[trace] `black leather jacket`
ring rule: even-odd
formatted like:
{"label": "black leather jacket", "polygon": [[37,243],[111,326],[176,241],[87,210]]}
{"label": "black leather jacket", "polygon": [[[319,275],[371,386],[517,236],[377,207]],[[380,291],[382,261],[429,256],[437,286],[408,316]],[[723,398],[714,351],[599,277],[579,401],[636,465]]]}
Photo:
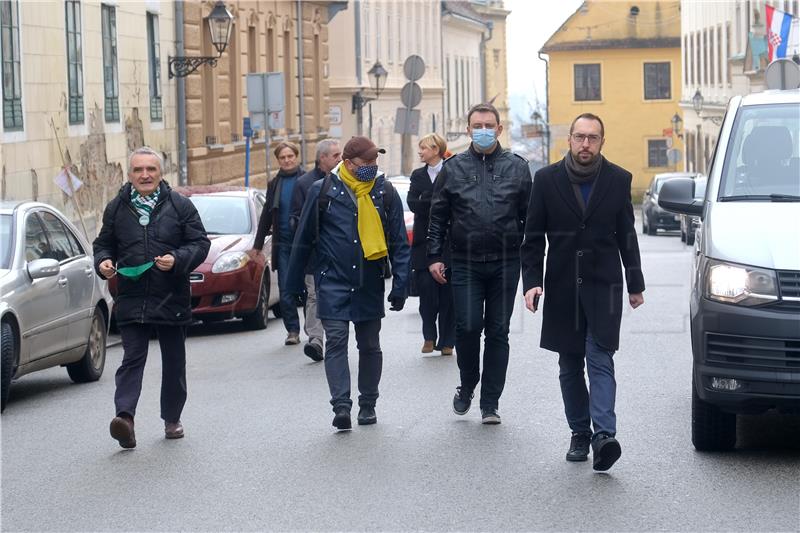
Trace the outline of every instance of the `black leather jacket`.
{"label": "black leather jacket", "polygon": [[477,153],[470,144],[470,149],[446,160],[435,184],[428,234],[428,264],[439,262],[444,254],[443,246],[449,227],[450,233],[450,244],[453,260],[484,261],[519,258],[519,249],[523,239],[526,216],[532,182],[529,166],[525,159],[502,148],[498,143],[495,150],[489,154]]}

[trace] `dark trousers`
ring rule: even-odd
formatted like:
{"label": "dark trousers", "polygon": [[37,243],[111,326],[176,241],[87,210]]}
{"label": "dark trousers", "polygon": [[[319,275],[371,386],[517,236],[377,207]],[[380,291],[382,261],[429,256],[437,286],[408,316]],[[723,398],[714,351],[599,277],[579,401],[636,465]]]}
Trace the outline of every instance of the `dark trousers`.
{"label": "dark trousers", "polygon": [[[615,399],[616,391],[616,383],[614,373],[613,350],[609,350],[599,345],[587,328],[584,353],[559,353],[559,377],[566,417],[570,428],[574,433],[592,434],[592,425],[596,436],[599,433],[606,433],[613,437],[616,433]],[[587,390],[584,373],[584,360],[588,371],[590,388]]]}
{"label": "dark trousers", "polygon": [[[455,346],[455,319],[453,313],[453,297],[451,283],[441,284],[437,283],[428,270],[424,269],[415,272],[417,286],[419,293],[419,310],[422,320],[422,329],[424,340],[434,341],[437,349]],[[437,317],[438,319],[438,332],[437,329]]]}
{"label": "dark trousers", "polygon": [[[330,402],[335,410],[339,407],[352,407],[349,363],[348,359],[349,321],[322,319],[326,340],[325,351],[325,369],[331,396]],[[379,338],[381,319],[360,322],[354,322],[354,326],[359,356],[358,385],[359,393],[358,402],[360,406],[366,405],[374,407],[379,394],[378,389],[382,371],[382,354]]]}
{"label": "dark trousers", "polygon": [[[513,311],[520,274],[519,258],[487,262],[454,261],[452,267],[452,286],[455,307],[457,360],[460,372],[462,390],[473,391],[481,381],[480,408],[497,408],[504,386],[509,354],[508,338],[510,319]],[[480,372],[480,342],[482,331],[485,335],[482,376]]]}
{"label": "dark trousers", "polygon": [[280,293],[280,306],[282,318],[287,332],[300,332],[300,325],[296,302],[285,288],[287,283],[289,270],[289,262],[292,246],[292,241],[281,242],[278,249],[278,282]]}
{"label": "dark trousers", "polygon": [[124,413],[135,416],[136,408],[141,391],[144,371],[152,329],[156,329],[162,357],[161,418],[168,422],[178,422],[187,398],[185,342],[185,326],[176,326],[141,324],[120,326],[120,331],[124,353],[122,362],[115,375],[116,390],[115,395],[115,406],[117,415]]}

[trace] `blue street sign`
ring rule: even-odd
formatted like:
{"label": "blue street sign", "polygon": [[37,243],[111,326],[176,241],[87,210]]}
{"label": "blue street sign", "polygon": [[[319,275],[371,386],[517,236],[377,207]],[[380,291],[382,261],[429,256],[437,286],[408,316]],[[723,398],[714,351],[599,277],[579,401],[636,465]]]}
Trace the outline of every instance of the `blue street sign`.
{"label": "blue street sign", "polygon": [[243,135],[248,138],[253,136],[253,131],[251,127],[251,122],[249,117],[245,117],[243,120]]}

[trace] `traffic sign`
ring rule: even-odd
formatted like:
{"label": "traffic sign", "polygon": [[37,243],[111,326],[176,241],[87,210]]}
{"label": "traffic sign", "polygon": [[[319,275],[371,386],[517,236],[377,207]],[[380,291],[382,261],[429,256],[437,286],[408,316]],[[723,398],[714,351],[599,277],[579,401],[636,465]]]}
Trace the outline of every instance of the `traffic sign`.
{"label": "traffic sign", "polygon": [[405,84],[401,90],[401,102],[407,107],[412,108],[418,106],[422,99],[422,89],[416,82],[412,81]]}
{"label": "traffic sign", "polygon": [[418,55],[414,54],[407,58],[404,64],[404,73],[407,79],[413,82],[422,78],[425,72],[425,61]]}

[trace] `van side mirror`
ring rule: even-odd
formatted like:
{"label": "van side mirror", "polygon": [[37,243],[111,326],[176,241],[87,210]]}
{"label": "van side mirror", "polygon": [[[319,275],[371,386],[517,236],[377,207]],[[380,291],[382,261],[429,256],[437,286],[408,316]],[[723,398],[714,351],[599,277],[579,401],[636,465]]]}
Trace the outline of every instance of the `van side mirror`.
{"label": "van side mirror", "polygon": [[692,178],[673,178],[663,184],[658,199],[658,204],[661,208],[671,212],[688,215],[701,216],[703,211],[704,199],[694,199],[694,191],[695,183]]}

